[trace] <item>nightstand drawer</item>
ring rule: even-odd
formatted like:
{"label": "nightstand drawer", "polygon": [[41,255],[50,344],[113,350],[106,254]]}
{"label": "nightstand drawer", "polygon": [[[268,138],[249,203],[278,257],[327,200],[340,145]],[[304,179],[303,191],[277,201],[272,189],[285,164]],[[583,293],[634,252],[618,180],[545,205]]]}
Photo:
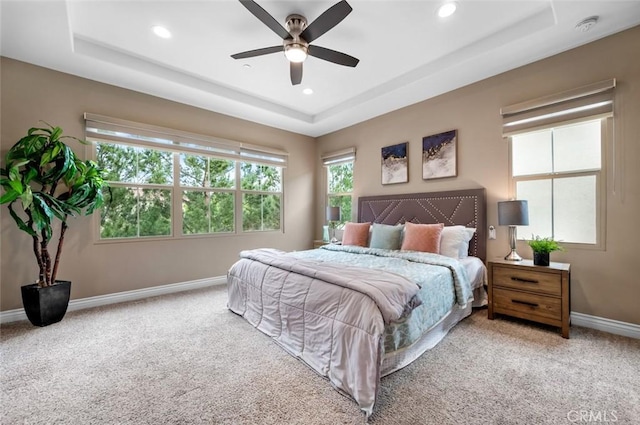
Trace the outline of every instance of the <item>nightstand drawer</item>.
{"label": "nightstand drawer", "polygon": [[557,296],[561,296],[561,275],[554,273],[542,273],[538,271],[528,270],[524,269],[520,270],[504,267],[494,266],[493,271],[493,285],[503,287],[534,292],[542,294],[547,294]]}
{"label": "nightstand drawer", "polygon": [[493,311],[496,313],[503,313],[527,319],[540,321],[551,324],[561,320],[561,298],[551,297],[529,293],[498,288],[493,288]]}

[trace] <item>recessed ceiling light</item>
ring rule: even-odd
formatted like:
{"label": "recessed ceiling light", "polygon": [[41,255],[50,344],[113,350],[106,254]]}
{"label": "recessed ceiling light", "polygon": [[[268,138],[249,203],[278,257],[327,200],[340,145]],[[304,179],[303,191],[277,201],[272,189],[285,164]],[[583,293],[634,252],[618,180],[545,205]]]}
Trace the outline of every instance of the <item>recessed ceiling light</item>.
{"label": "recessed ceiling light", "polygon": [[166,39],[171,38],[171,32],[166,28],[165,27],[156,25],[152,27],[153,32],[159,37],[164,38]]}
{"label": "recessed ceiling light", "polygon": [[246,63],[242,65],[244,69],[250,69],[251,67],[251,65],[247,63]]}
{"label": "recessed ceiling light", "polygon": [[305,95],[309,95],[313,94],[313,90],[310,88],[305,88],[303,91],[303,92]]}
{"label": "recessed ceiling light", "polygon": [[457,4],[455,1],[451,1],[445,3],[439,7],[438,11],[438,15],[443,18],[448,17],[455,13],[455,12],[457,8]]}

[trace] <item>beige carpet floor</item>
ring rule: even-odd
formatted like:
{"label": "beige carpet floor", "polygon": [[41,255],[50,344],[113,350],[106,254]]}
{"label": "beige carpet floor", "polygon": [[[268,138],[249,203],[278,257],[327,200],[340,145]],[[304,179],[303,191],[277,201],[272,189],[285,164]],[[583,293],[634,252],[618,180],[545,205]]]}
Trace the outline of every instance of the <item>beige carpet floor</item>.
{"label": "beige carpet floor", "polygon": [[[45,328],[35,328],[27,322],[7,323],[1,328],[1,424],[363,424],[365,419],[354,402],[333,390],[329,383],[226,308],[226,287],[216,287],[66,314],[62,322]],[[441,343],[410,366],[383,379],[376,411],[369,422],[375,424],[558,424],[606,422],[640,425],[640,341],[573,326],[570,340],[562,339],[555,329],[512,320],[486,320],[486,310],[478,310],[453,329]]]}

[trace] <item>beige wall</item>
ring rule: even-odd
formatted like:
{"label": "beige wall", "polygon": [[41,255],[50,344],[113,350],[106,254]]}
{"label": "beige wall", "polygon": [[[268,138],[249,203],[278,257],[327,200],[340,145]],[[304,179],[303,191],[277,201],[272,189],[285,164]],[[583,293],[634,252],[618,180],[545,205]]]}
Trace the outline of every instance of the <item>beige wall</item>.
{"label": "beige wall", "polygon": [[[64,251],[58,277],[72,281],[72,299],[88,297],[166,284],[224,275],[242,249],[267,246],[290,250],[310,248],[313,236],[311,222],[314,212],[314,169],[316,154],[315,139],[100,83],[53,71],[2,57],[1,62],[1,156],[40,119],[62,127],[66,134],[81,137],[84,133],[83,112],[89,112],[287,150],[290,155],[289,166],[284,173],[284,233],[276,232],[236,236],[190,238],[175,240],[96,244],[93,234],[94,227],[93,218],[72,218],[66,238]],[[1,310],[21,308],[20,286],[35,280],[37,273],[28,235],[19,231],[3,206],[1,221]],[[85,149],[78,146],[77,153],[84,157]]]}
{"label": "beige wall", "polygon": [[[318,154],[356,145],[355,196],[485,187],[488,195],[488,223],[497,226],[496,202],[508,198],[508,146],[501,136],[500,107],[613,77],[619,79],[616,94],[616,147],[619,157],[616,167],[615,194],[612,155],[608,156],[606,251],[577,249],[553,255],[553,260],[572,263],[572,311],[640,324],[640,284],[635,276],[637,259],[636,241],[640,239],[640,229],[634,222],[640,214],[639,185],[640,77],[640,26],[622,33],[319,138],[316,143],[310,138],[3,58],[1,64],[1,148],[2,154],[40,119],[59,125],[70,135],[83,135],[82,115],[85,111],[284,149],[290,152],[290,165],[285,174],[285,233],[110,244],[95,244],[91,218],[74,219],[68,234],[60,277],[74,281],[72,298],[81,298],[209,277],[223,275],[242,249],[263,246],[272,246],[287,250],[308,248],[314,236],[319,237],[323,221],[324,177]],[[19,287],[35,278],[37,271],[31,256],[28,236],[16,230],[3,207],[0,211],[1,246],[0,281],[1,310],[21,308]],[[423,136],[451,129],[458,129],[458,177],[425,182],[421,177],[421,140]],[[406,184],[384,186],[380,184],[380,147],[409,141],[410,181]],[[508,246],[506,229],[498,226],[498,240],[488,243],[488,259],[503,256]],[[518,252],[530,257],[529,249],[522,245]],[[315,213],[316,226],[308,225]]]}
{"label": "beige wall", "polygon": [[[485,187],[488,195],[488,223],[498,227],[498,239],[488,242],[488,259],[503,257],[508,250],[507,229],[497,226],[497,201],[509,199],[508,144],[501,136],[501,107],[610,78],[617,78],[615,113],[615,140],[618,157],[615,169],[615,194],[612,150],[609,146],[607,162],[607,207],[606,250],[572,249],[568,252],[551,254],[554,261],[570,262],[572,266],[572,311],[633,323],[640,324],[640,281],[638,277],[638,242],[640,238],[640,228],[636,223],[640,213],[640,151],[640,26],[622,33],[468,86],[319,138],[318,151],[323,153],[354,145],[357,149],[354,183],[355,196],[418,192]],[[452,129],[458,129],[458,177],[424,182],[421,175],[421,137]],[[405,141],[409,141],[409,183],[384,186],[380,183],[380,148]],[[322,224],[322,202],[316,206],[317,230]],[[518,248],[522,255],[531,259],[531,250],[524,244]],[[324,179],[318,179],[319,199],[323,199]],[[319,176],[323,171],[320,162],[316,161]]]}

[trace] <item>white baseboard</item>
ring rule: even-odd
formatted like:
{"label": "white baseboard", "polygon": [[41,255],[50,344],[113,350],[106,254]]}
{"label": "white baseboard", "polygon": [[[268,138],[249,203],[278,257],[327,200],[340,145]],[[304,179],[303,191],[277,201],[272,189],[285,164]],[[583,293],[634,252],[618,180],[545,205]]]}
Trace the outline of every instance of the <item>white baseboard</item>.
{"label": "white baseboard", "polygon": [[571,324],[574,325],[595,329],[614,334],[640,339],[640,325],[633,324],[595,316],[588,315],[583,313],[571,312]]}
{"label": "white baseboard", "polygon": [[[133,301],[146,298],[174,293],[218,285],[226,285],[226,276],[214,277],[153,287],[98,296],[79,299],[70,301],[67,311],[73,311],[129,301]],[[0,312],[0,323],[5,323],[22,320],[28,320],[24,309],[15,309],[6,311]]]}
{"label": "white baseboard", "polygon": [[[74,300],[70,301],[67,312],[124,302],[131,301],[206,287],[226,284],[226,276],[214,277],[141,289]],[[640,339],[640,325],[633,324],[575,312],[571,312],[571,325],[581,326],[619,335]],[[22,308],[0,312],[0,323],[6,323],[21,320],[27,320],[26,314]]]}

